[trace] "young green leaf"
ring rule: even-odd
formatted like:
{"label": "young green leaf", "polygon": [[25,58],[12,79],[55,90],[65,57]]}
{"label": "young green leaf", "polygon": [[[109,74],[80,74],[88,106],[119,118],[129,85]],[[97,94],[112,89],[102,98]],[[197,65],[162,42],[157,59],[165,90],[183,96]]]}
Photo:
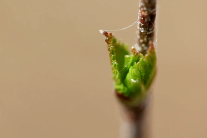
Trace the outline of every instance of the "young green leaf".
{"label": "young green leaf", "polygon": [[115,89],[118,95],[120,96],[126,100],[126,98],[131,105],[135,102],[141,102],[147,96],[148,92],[149,89],[155,76],[156,70],[156,55],[155,50],[153,45],[151,44],[149,50],[148,48],[147,54],[143,55],[143,54],[138,52],[133,46],[132,49],[132,55],[128,50],[128,45],[125,44],[119,41],[114,37],[112,33],[109,33],[105,31],[103,33],[106,37],[106,41],[109,53],[112,70],[113,77]]}

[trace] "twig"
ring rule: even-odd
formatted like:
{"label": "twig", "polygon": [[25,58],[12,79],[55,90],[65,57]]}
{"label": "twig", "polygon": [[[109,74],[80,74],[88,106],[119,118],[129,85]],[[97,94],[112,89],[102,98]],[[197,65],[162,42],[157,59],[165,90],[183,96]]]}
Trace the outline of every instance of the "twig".
{"label": "twig", "polygon": [[138,44],[141,49],[140,52],[144,54],[146,54],[150,44],[151,43],[153,42],[154,34],[154,23],[156,15],[156,0],[140,0],[139,8],[138,19],[139,19],[138,26]]}
{"label": "twig", "polygon": [[[149,95],[148,97],[145,101],[140,104],[139,102],[137,106],[130,107],[130,106],[123,105],[124,110],[123,114],[125,114],[124,120],[125,120],[123,125],[122,128],[122,132],[121,136],[124,138],[149,138],[150,136],[149,127],[147,127],[148,118],[148,114],[147,112],[150,101],[149,100]],[[138,26],[138,44],[140,48],[139,52],[145,55],[147,52],[150,46],[153,42],[154,36],[154,25],[156,14],[156,0],[140,0],[138,18],[139,19]],[[123,96],[116,92],[118,99],[126,100],[126,97]]]}
{"label": "twig", "polygon": [[150,131],[151,129],[149,125],[151,123],[149,119],[150,115],[149,117],[150,97],[148,96],[146,100],[145,98],[145,101],[136,106],[132,107],[126,106],[121,105],[121,112],[122,118],[121,135],[120,133],[121,138],[150,138],[151,136]]}
{"label": "twig", "polygon": [[140,49],[138,51],[132,46],[132,56],[127,48],[127,45],[117,40],[113,34],[106,31],[100,30],[101,33],[107,37],[105,41],[107,44],[111,64],[116,96],[121,103],[121,107],[123,108],[123,113],[125,122],[122,128],[123,132],[122,134],[123,138],[149,138],[149,127],[147,126],[148,114],[147,112],[150,100],[149,97],[151,86],[156,74],[156,53],[153,45],[154,29],[154,24],[156,13],[156,0],[140,0],[139,12],[138,33],[138,44]]}

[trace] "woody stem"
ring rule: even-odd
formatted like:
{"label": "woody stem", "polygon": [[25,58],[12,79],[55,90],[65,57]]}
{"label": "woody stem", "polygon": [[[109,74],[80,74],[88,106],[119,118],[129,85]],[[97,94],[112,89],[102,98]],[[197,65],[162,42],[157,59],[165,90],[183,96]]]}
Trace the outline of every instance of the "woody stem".
{"label": "woody stem", "polygon": [[146,54],[148,49],[149,49],[150,43],[153,43],[154,33],[154,25],[156,14],[156,0],[140,0],[138,16],[139,21],[138,22],[138,44],[140,48],[141,48],[139,52],[143,54]]}

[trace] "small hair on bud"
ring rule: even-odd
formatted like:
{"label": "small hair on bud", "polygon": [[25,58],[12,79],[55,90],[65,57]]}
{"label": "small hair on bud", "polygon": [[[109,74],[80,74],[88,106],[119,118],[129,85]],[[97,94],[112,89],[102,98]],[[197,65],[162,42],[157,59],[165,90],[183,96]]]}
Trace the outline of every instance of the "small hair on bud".
{"label": "small hair on bud", "polygon": [[102,34],[106,31],[119,31],[124,30],[131,27],[132,26],[137,23],[138,23],[138,18],[135,22],[128,26],[124,28],[113,30],[100,30],[98,31]]}
{"label": "small hair on bud", "polygon": [[99,31],[102,35],[104,32],[104,30],[99,30]]}

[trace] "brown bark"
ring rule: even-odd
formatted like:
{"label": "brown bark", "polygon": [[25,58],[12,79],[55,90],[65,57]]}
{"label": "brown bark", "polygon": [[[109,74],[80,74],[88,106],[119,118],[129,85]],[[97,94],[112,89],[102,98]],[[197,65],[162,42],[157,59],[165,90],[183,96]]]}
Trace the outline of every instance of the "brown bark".
{"label": "brown bark", "polygon": [[156,0],[140,0],[139,8],[138,19],[138,44],[141,49],[138,51],[141,53],[146,54],[148,49],[149,49],[150,43],[154,42],[153,41],[154,35],[154,25],[156,14]]}

